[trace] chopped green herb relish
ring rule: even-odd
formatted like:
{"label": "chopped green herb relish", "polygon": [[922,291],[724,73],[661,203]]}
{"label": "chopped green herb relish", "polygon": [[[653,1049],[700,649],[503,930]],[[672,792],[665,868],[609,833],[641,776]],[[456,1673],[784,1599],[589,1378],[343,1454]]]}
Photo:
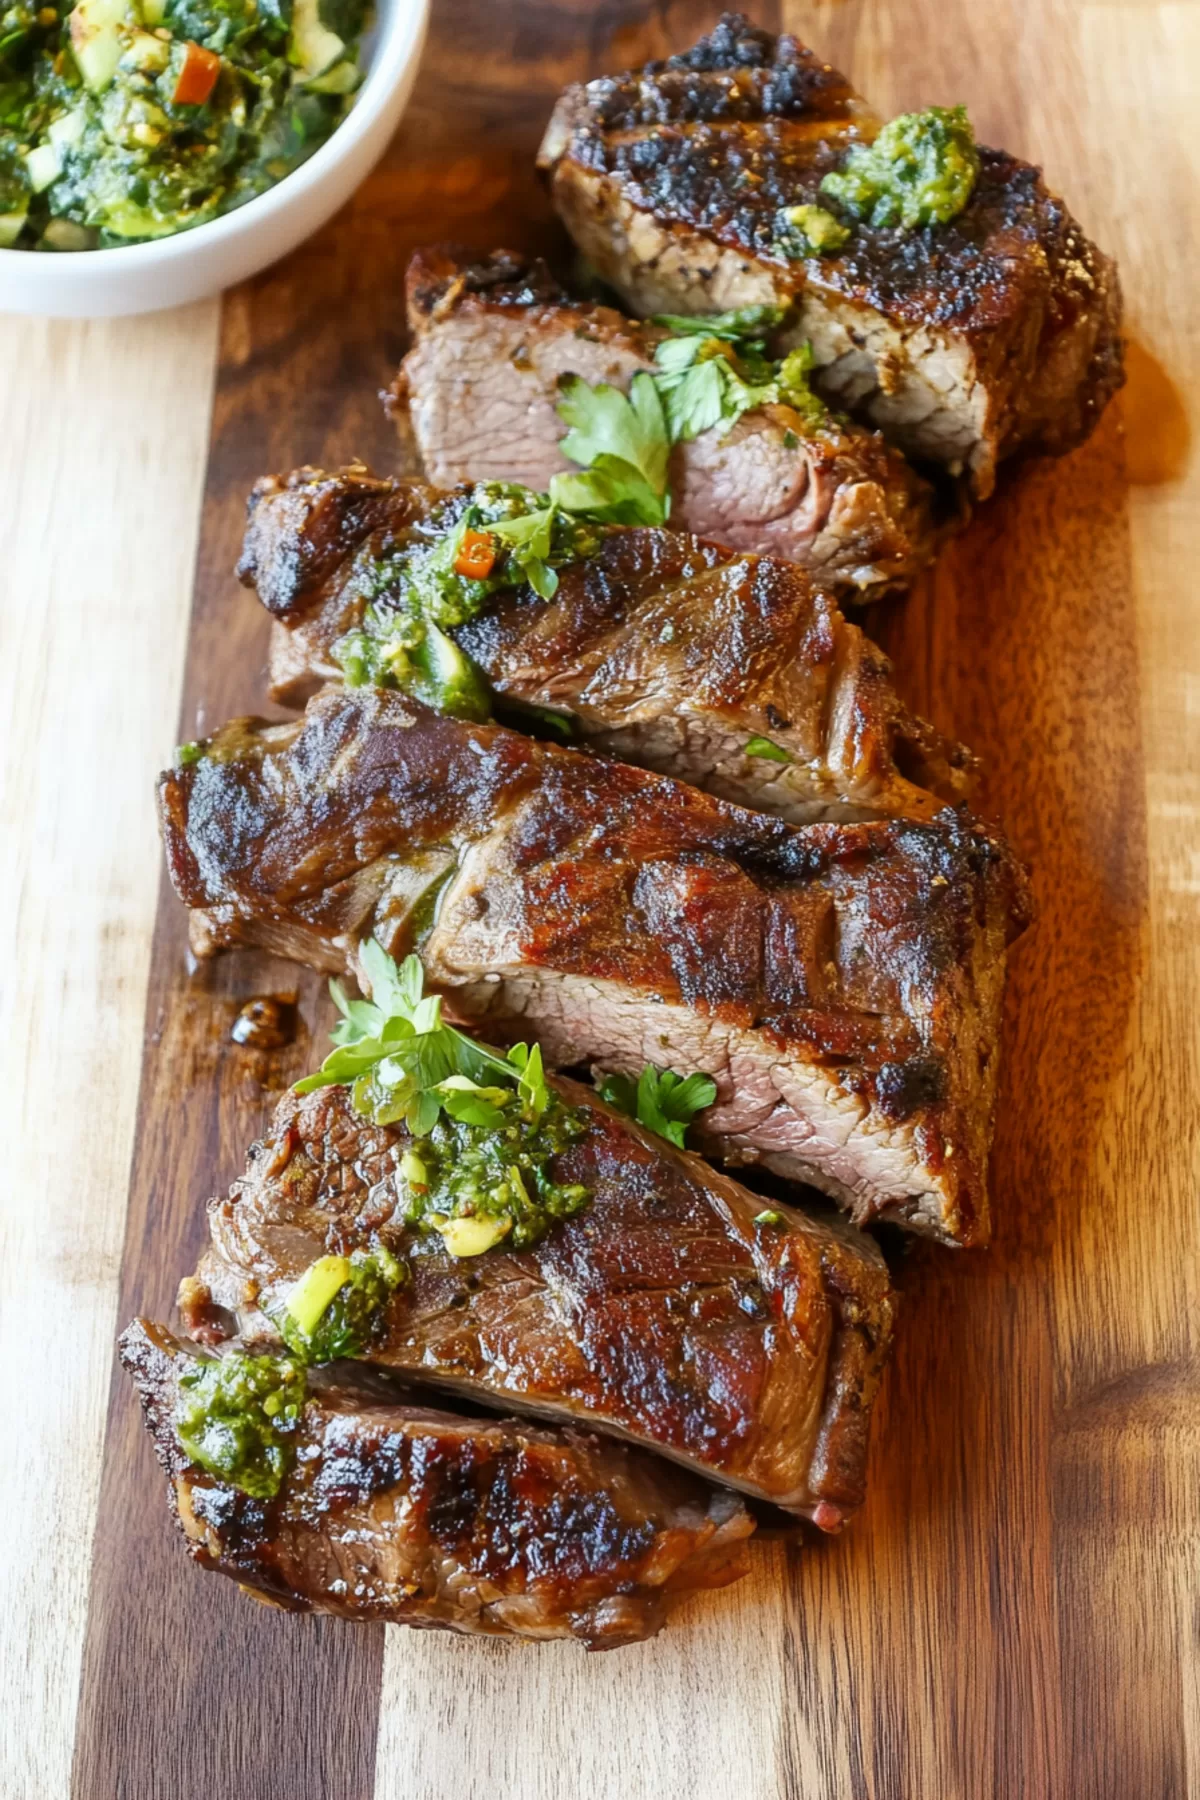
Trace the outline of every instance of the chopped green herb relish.
{"label": "chopped green herb relish", "polygon": [[[528,583],[543,598],[551,598],[557,586],[557,568],[596,553],[603,527],[566,513],[547,496],[509,483],[477,483],[465,505],[456,497],[437,510],[417,541],[375,558],[363,577],[368,602],[360,626],[340,639],[333,649],[349,686],[372,685],[399,688],[439,710],[463,717],[486,720],[490,712],[490,691],[483,675],[447,633],[482,615],[498,592]],[[486,566],[482,575],[463,571]]]}
{"label": "chopped green herb relish", "polygon": [[380,1335],[391,1295],[410,1278],[408,1268],[381,1244],[370,1252],[357,1251],[348,1258],[327,1255],[311,1265],[291,1290],[283,1307],[273,1319],[289,1349],[306,1365],[361,1355]]}
{"label": "chopped green herb relish", "polygon": [[831,254],[844,246],[852,234],[830,211],[812,204],[804,204],[789,209],[786,214],[787,222],[800,237],[807,251],[816,254]]}
{"label": "chopped green herb relish", "polygon": [[483,1238],[482,1249],[501,1241],[518,1251],[539,1242],[556,1223],[584,1211],[591,1197],[586,1186],[554,1182],[547,1173],[547,1164],[584,1134],[583,1116],[551,1092],[542,1115],[534,1122],[517,1113],[488,1128],[441,1116],[430,1131],[402,1158],[401,1173],[405,1186],[405,1219],[417,1231],[439,1234],[453,1255],[474,1254],[471,1245]]}
{"label": "chopped green herb relish", "polygon": [[0,247],[59,250],[113,246],[163,237],[228,213],[273,186],[312,153],[343,120],[359,82],[358,39],[367,19],[368,0],[82,0],[35,6],[21,1],[0,12]]}
{"label": "chopped green herb relish", "polygon": [[841,168],[826,175],[820,184],[822,193],[831,196],[852,219],[877,227],[900,227],[906,230],[951,221],[967,204],[979,172],[979,155],[965,106],[950,108],[933,107],[923,112],[900,115],[885,126],[871,145],[853,145],[846,155]]}
{"label": "chopped green herb relish", "polygon": [[181,1375],[174,1421],[179,1443],[192,1462],[255,1498],[270,1499],[277,1493],[294,1455],[290,1438],[297,1428],[307,1394],[304,1367],[289,1357],[236,1354],[198,1361]]}

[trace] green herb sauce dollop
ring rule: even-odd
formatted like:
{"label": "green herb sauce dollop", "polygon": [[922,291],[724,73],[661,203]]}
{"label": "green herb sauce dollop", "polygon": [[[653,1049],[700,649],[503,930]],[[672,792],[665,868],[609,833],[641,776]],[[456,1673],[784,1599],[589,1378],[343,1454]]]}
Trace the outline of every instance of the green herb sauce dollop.
{"label": "green herb sauce dollop", "polygon": [[590,1193],[584,1185],[554,1182],[548,1172],[548,1163],[582,1137],[587,1126],[582,1114],[553,1093],[537,1122],[515,1116],[497,1128],[482,1128],[443,1115],[403,1159],[406,1222],[417,1231],[440,1234],[453,1250],[455,1220],[493,1220],[503,1228],[495,1240],[519,1251],[538,1243],[560,1221],[577,1215],[589,1205]]}
{"label": "green herb sauce dollop", "polygon": [[820,185],[821,192],[833,198],[852,219],[878,228],[900,227],[906,230],[950,221],[962,211],[971,196],[980,167],[978,150],[965,106],[950,108],[934,107],[920,113],[903,114],[887,123],[871,146],[855,145],[848,151],[841,168],[826,175]]}
{"label": "green herb sauce dollop", "polygon": [[222,1358],[198,1361],[181,1375],[174,1423],[179,1442],[189,1458],[210,1473],[255,1498],[273,1498],[290,1468],[294,1450],[292,1440],[302,1413],[306,1395],[306,1377],[302,1365],[290,1358],[233,1353]]}

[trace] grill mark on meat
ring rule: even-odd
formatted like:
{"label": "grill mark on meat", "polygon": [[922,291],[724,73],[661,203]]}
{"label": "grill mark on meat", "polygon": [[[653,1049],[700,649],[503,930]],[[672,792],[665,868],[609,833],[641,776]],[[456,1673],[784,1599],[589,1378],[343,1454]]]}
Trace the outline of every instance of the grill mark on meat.
{"label": "grill mark on meat", "polygon": [[367,1353],[372,1363],[454,1391],[476,1404],[515,1408],[616,1433],[780,1506],[837,1529],[864,1498],[866,1424],[890,1342],[894,1305],[885,1268],[873,1244],[844,1226],[782,1207],[780,1228],[755,1226],[762,1199],[612,1112],[591,1090],[560,1079],[555,1083],[587,1121],[583,1138],[553,1160],[551,1178],[588,1187],[589,1209],[526,1252],[495,1251],[466,1266],[447,1255],[436,1238],[413,1238],[403,1220],[404,1190],[397,1168],[409,1140],[403,1126],[376,1127],[358,1116],[340,1088],[282,1100],[265,1143],[254,1148],[244,1178],[208,1208],[213,1249],[188,1292],[203,1322],[214,1305],[236,1314],[242,1335],[254,1340],[275,1334],[270,1320],[302,1270],[323,1253],[349,1254],[381,1232],[396,1254],[409,1258],[414,1280],[391,1299],[384,1331]]}
{"label": "grill mark on meat", "polygon": [[746,1573],[744,1542],[755,1527],[739,1501],[641,1453],[567,1427],[549,1431],[507,1420],[465,1418],[408,1402],[378,1374],[342,1365],[310,1373],[310,1394],[296,1437],[296,1459],[278,1495],[268,1503],[245,1495],[187,1460],[172,1426],[180,1375],[197,1351],[150,1321],[136,1320],[121,1337],[121,1362],[134,1381],[189,1552],[196,1561],[289,1608],[478,1634],[540,1639],[572,1636],[593,1650],[615,1647],[653,1635],[662,1627],[671,1597],[728,1584]]}
{"label": "grill mark on meat", "polygon": [[[532,1030],[560,1066],[593,1059],[636,1072],[645,1060],[715,1074],[720,1102],[707,1124],[711,1148],[810,1180],[852,1207],[856,1220],[889,1216],[953,1242],[984,1243],[989,1231],[986,1185],[1006,944],[1027,920],[1025,877],[1000,839],[949,811],[932,824],[890,821],[797,828],[624,765],[433,714],[392,692],[333,689],[318,696],[284,745],[240,754],[262,728],[243,720],[216,734],[200,761],[162,776],[159,793],[168,864],[178,894],[195,913],[192,942],[200,955],[232,943],[264,943],[323,968],[355,970],[358,945],[373,932],[396,955],[410,948],[413,927],[399,874],[413,857],[453,856],[457,871],[442,891],[435,926],[419,947],[429,977],[458,1015],[504,1037]],[[898,1106],[934,1090],[902,1073],[913,1061],[945,1071],[940,1093],[897,1118]],[[221,823],[235,813],[244,823],[231,835]]]}
{"label": "grill mark on meat", "polygon": [[[833,598],[788,562],[736,553],[682,533],[642,529],[607,532],[595,558],[563,568],[554,600],[544,603],[527,587],[499,594],[487,615],[454,631],[458,642],[509,700],[567,712],[590,744],[799,823],[821,817],[935,816],[943,803],[965,799],[974,783],[975,760],[903,707],[890,682],[890,666],[881,652],[841,615]],[[279,622],[272,654],[275,698],[301,704],[323,680],[340,676],[332,646],[363,617],[377,559],[419,537],[444,494],[408,482],[381,482],[357,469],[331,475],[305,468],[288,477],[263,479],[254,491],[240,570]],[[783,765],[747,754],[747,740],[766,735],[793,758]]]}
{"label": "grill mark on meat", "polygon": [[[568,374],[626,389],[637,372],[654,368],[654,346],[669,334],[661,328],[631,322],[609,307],[574,304],[539,262],[525,268],[513,252],[501,251],[481,264],[451,246],[417,252],[408,271],[408,317],[414,341],[392,391],[396,410],[405,402],[428,475],[440,487],[475,480],[518,480],[539,491],[571,465],[558,448],[566,429],[556,410],[560,379]],[[877,433],[830,418],[820,433],[811,433],[791,407],[779,405],[752,409],[728,431],[714,429],[674,448],[671,466],[672,524],[738,548],[785,557],[854,598],[871,599],[887,588],[905,585],[935,550],[930,489]]]}
{"label": "grill mark on meat", "polygon": [[969,203],[951,223],[912,231],[860,228],[836,255],[789,260],[779,247],[779,215],[784,208],[820,199],[819,183],[852,142],[872,141],[881,123],[838,74],[790,37],[760,32],[739,15],[729,15],[689,54],[565,91],[548,129],[539,160],[550,176],[556,205],[581,250],[635,312],[706,312],[767,301],[793,306],[793,320],[781,342],[813,341],[819,389],[910,453],[967,472],[976,494],[987,496],[1000,459],[1021,449],[1060,454],[1085,439],[1123,377],[1120,338],[1121,297],[1115,267],[1087,238],[1035,169],[1002,151],[980,148],[981,170]]}

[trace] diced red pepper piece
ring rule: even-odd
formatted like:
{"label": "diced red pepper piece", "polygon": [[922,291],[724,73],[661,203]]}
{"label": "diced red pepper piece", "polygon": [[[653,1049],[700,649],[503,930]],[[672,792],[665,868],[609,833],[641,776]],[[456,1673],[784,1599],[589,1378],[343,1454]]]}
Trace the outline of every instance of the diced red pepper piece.
{"label": "diced red pepper piece", "polygon": [[210,50],[190,40],[185,44],[185,54],[173,95],[173,103],[198,106],[206,103],[216,83],[221,68],[221,57]]}
{"label": "diced red pepper piece", "polygon": [[466,578],[485,579],[491,574],[496,560],[497,550],[493,539],[489,534],[468,528],[465,532],[453,565],[455,573]]}

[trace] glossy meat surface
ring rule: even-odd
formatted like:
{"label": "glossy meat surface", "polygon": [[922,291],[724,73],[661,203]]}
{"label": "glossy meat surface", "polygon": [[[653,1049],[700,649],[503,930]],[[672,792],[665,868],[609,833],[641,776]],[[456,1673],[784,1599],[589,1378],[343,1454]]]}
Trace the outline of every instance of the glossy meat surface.
{"label": "glossy meat surface", "polygon": [[544,1429],[507,1420],[467,1418],[406,1402],[385,1381],[342,1365],[310,1374],[310,1393],[297,1434],[295,1463],[274,1500],[254,1499],[189,1461],[172,1428],[179,1376],[195,1359],[198,1349],[148,1321],[136,1320],[121,1338],[121,1359],[137,1390],[188,1549],[195,1561],[288,1608],[484,1635],[576,1639],[592,1649],[615,1647],[654,1635],[662,1627],[670,1598],[735,1581],[746,1571],[743,1544],[754,1524],[737,1501],[644,1454],[571,1429]]}
{"label": "glossy meat surface", "polygon": [[370,1248],[375,1233],[410,1264],[412,1279],[389,1302],[385,1329],[366,1354],[372,1363],[455,1392],[464,1402],[511,1407],[617,1433],[835,1531],[863,1500],[870,1410],[890,1343],[893,1304],[887,1273],[874,1244],[838,1221],[818,1221],[792,1208],[777,1208],[779,1222],[757,1223],[763,1199],[610,1111],[591,1090],[561,1079],[555,1085],[588,1121],[583,1137],[551,1162],[551,1179],[585,1186],[591,1198],[587,1209],[524,1252],[498,1247],[465,1262],[449,1255],[436,1235],[417,1235],[404,1224],[406,1192],[398,1164],[411,1142],[403,1126],[376,1127],[356,1113],[342,1088],[281,1100],[266,1140],[251,1149],[244,1178],[208,1208],[213,1251],[201,1265],[192,1301],[202,1321],[211,1305],[235,1314],[243,1337],[267,1335],[292,1283],[320,1256]]}
{"label": "glossy meat surface", "polygon": [[[503,250],[480,262],[449,248],[417,252],[408,272],[408,317],[415,344],[403,363],[394,394],[405,403],[427,473],[441,487],[474,480],[518,480],[540,491],[571,465],[558,449],[566,428],[555,409],[564,375],[627,389],[636,372],[654,368],[654,346],[670,333],[658,326],[633,323],[609,307],[574,303],[543,268]],[[929,488],[879,435],[829,415],[820,430],[811,430],[791,406],[772,405],[749,410],[730,429],[714,428],[674,448],[671,466],[671,526],[735,547],[792,560],[851,599],[868,599],[909,581],[934,552]]]}
{"label": "glossy meat surface", "polygon": [[820,200],[819,185],[852,143],[873,141],[881,123],[839,73],[789,36],[776,36],[728,13],[712,33],[683,55],[566,91],[547,132],[541,153],[560,213],[584,254],[636,313],[706,312],[768,301],[795,307],[787,341],[812,340],[822,391],[912,454],[966,473],[978,495],[990,492],[998,460],[1022,447],[1060,453],[1085,438],[1122,378],[1119,287],[1113,263],[1092,245],[1037,169],[999,150],[981,149],[981,173],[966,208],[949,223],[908,231],[858,227],[842,251],[818,257],[789,254],[785,210]]}
{"label": "glossy meat surface", "polygon": [[[732,552],[673,530],[615,529],[605,534],[595,558],[563,567],[554,600],[543,602],[527,587],[502,592],[484,616],[456,629],[454,636],[507,701],[567,713],[587,743],[796,822],[825,817],[933,816],[945,802],[964,799],[974,782],[974,758],[902,707],[882,652],[842,617],[833,597],[787,561]],[[259,482],[252,499],[240,571],[279,623],[272,655],[273,695],[288,703],[301,703],[323,679],[341,675],[333,649],[342,634],[360,623],[370,595],[381,605],[377,567],[390,552],[424,541],[430,515],[447,501],[444,492],[351,469],[329,474],[307,469]],[[752,737],[766,737],[784,753],[782,761],[746,750]],[[451,494],[451,513],[469,489]]]}
{"label": "glossy meat surface", "polygon": [[393,954],[407,950],[416,934],[428,977],[457,1015],[503,1038],[535,1035],[556,1067],[591,1061],[636,1072],[644,1062],[713,1074],[719,1102],[704,1119],[704,1144],[733,1161],[756,1161],[824,1188],[862,1220],[884,1215],[956,1243],[987,1241],[986,1187],[1006,946],[1028,917],[1023,873],[1001,841],[953,812],[928,825],[898,822],[792,827],[627,766],[432,714],[392,693],[369,690],[323,692],[296,724],[236,721],[209,740],[200,760],[163,776],[159,793],[168,864],[177,893],[193,911],[192,942],[200,954],[237,943],[261,944],[329,969],[355,969],[358,944],[374,933]]}

